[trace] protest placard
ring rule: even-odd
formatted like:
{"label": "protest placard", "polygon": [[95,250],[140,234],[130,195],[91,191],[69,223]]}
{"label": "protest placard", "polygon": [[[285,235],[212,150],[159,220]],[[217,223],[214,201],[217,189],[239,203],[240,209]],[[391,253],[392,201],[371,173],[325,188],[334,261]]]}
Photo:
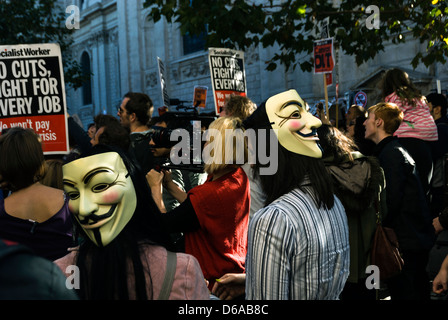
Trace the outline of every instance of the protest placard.
{"label": "protest placard", "polygon": [[329,73],[325,73],[326,83],[327,86],[329,86],[333,85],[333,76],[331,72]]}
{"label": "protest placard", "polygon": [[213,88],[213,93],[215,101],[215,111],[218,116],[225,103],[226,98],[233,94],[245,96],[247,95],[244,62],[244,52],[225,48],[209,48],[209,62],[212,86]]}
{"label": "protest placard", "polygon": [[333,42],[333,38],[328,38],[314,41],[314,74],[320,74],[324,73],[323,78],[323,84],[325,99],[325,107],[327,117],[328,115],[328,91],[327,87],[328,85],[327,80],[331,80],[332,84],[332,75],[327,76],[327,74],[331,73],[334,67]]}
{"label": "protest placard", "polygon": [[314,41],[314,74],[323,73],[327,73],[332,71],[334,67],[333,44],[333,37],[325,39]]}
{"label": "protest placard", "polygon": [[161,58],[157,57],[158,65],[159,77],[161,88],[163,102],[164,106],[169,107],[170,105],[170,99],[167,91],[165,69],[163,61],[162,62]]}
{"label": "protest placard", "polygon": [[205,108],[206,106],[206,100],[208,88],[207,86],[195,86],[194,89],[193,101],[193,105],[194,107]]}
{"label": "protest placard", "polygon": [[28,44],[26,45],[0,45],[0,134],[3,130],[13,127],[19,126],[32,129],[41,137],[44,154],[63,154],[69,152],[66,111],[66,101],[61,52],[58,44]]}

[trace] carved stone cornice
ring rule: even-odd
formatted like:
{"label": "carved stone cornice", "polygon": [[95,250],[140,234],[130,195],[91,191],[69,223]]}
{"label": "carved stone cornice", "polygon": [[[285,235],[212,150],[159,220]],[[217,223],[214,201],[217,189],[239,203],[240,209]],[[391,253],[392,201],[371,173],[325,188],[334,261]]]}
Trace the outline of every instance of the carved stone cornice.
{"label": "carved stone cornice", "polygon": [[86,51],[91,53],[93,48],[99,44],[103,44],[105,45],[109,44],[118,45],[118,27],[113,28],[108,30],[102,30],[94,32],[88,35],[87,39],[83,40],[77,39],[75,40],[75,44],[71,46],[71,50],[75,57]]}
{"label": "carved stone cornice", "polygon": [[117,45],[118,43],[118,27],[116,27],[107,31],[108,35],[108,43],[114,44]]}
{"label": "carved stone cornice", "polygon": [[101,43],[107,44],[109,39],[109,31],[107,30],[102,30],[91,33],[86,42],[87,44],[87,46],[91,47],[95,45],[96,44],[103,44]]}
{"label": "carved stone cornice", "polygon": [[190,59],[186,59],[169,63],[168,64],[167,70],[172,80],[176,83],[181,83],[203,78],[209,76],[209,72],[208,57],[206,54],[205,56],[197,56]]}
{"label": "carved stone cornice", "polygon": [[158,70],[157,68],[153,68],[151,69],[146,71],[145,74],[145,87],[148,88],[153,88],[157,86],[158,86],[159,81]]}

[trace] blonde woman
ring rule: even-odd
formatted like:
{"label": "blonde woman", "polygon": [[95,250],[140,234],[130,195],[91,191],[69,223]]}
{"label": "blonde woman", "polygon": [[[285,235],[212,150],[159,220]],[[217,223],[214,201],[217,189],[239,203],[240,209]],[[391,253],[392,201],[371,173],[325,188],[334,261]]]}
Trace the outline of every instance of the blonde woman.
{"label": "blonde woman", "polygon": [[[182,192],[170,179],[169,172],[158,172],[152,169],[147,175],[147,180],[151,188],[152,196],[162,213],[162,219],[169,232],[183,232],[185,236],[185,253],[193,254],[198,260],[211,290],[216,280],[226,273],[244,273],[247,248],[247,234],[250,198],[249,183],[248,178],[241,166],[247,159],[247,146],[241,119],[233,117],[222,117],[211,123],[206,133],[207,140],[203,152],[205,165],[204,170],[209,175],[205,183],[195,187],[187,193]],[[182,204],[171,212],[166,212],[162,198],[162,183]]]}

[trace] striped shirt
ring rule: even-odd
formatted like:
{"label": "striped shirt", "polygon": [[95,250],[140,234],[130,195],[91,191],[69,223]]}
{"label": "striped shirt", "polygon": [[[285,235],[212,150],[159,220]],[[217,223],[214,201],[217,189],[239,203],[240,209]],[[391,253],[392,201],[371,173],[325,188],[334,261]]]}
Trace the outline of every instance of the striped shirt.
{"label": "striped shirt", "polygon": [[392,93],[385,98],[385,102],[395,103],[404,113],[404,119],[400,126],[394,134],[396,136],[400,138],[418,138],[427,141],[438,141],[438,136],[437,127],[433,118],[430,113],[430,111],[425,99],[415,99],[415,107],[402,100],[396,93]]}
{"label": "striped shirt", "polygon": [[310,195],[296,189],[282,196],[271,204],[255,213],[249,224],[248,241],[248,252],[246,262],[246,300],[313,300],[338,299],[348,277],[349,271],[349,242],[347,221],[345,211],[339,199],[335,196],[335,204],[331,210],[316,207]]}

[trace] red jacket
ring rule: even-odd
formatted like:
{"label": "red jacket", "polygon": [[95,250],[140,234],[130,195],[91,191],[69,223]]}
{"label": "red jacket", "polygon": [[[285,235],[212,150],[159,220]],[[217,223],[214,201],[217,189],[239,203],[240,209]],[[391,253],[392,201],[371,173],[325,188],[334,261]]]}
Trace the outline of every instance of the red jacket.
{"label": "red jacket", "polygon": [[209,289],[213,286],[215,280],[227,273],[245,273],[245,261],[247,250],[247,236],[250,202],[250,194],[249,181],[243,169],[239,168],[213,181],[210,176],[205,183],[194,188],[189,191],[189,197],[195,211],[201,227],[198,231],[185,233],[185,251],[197,258],[205,277],[209,282]]}

